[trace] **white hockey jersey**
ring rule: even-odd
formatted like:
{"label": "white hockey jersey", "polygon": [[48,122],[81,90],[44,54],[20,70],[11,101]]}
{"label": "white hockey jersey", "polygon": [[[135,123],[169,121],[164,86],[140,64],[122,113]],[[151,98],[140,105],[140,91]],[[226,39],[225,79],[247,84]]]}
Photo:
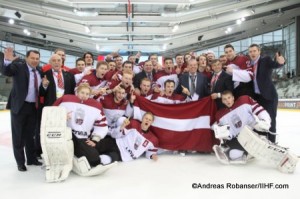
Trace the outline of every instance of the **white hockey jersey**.
{"label": "white hockey jersey", "polygon": [[123,131],[120,131],[120,126],[113,131],[112,136],[112,137],[116,139],[116,142],[121,154],[122,161],[126,162],[129,161],[136,159],[145,153],[146,157],[150,159],[152,155],[157,153],[158,140],[156,136],[150,131],[144,133],[141,128],[141,123],[136,120],[131,120],[130,125],[126,127]]}
{"label": "white hockey jersey", "polygon": [[114,95],[112,94],[111,94],[104,96],[101,100],[101,102],[103,107],[104,113],[106,117],[108,126],[109,127],[109,131],[112,129],[117,127],[116,124],[117,120],[125,114],[126,106],[127,108],[128,101],[124,99],[120,103],[116,103],[114,100]]}
{"label": "white hockey jersey", "polygon": [[[68,113],[71,114],[71,119],[67,121],[67,126],[71,128],[73,133],[77,138],[82,139],[86,139],[93,136],[99,136],[102,140],[106,135],[108,130],[106,118],[103,112],[102,105],[95,100],[90,98],[85,101],[81,101],[77,96],[73,95],[65,95],[58,99],[54,104],[54,106],[60,106],[65,107]],[[91,133],[92,128],[93,129],[92,136]]]}
{"label": "white hockey jersey", "polygon": [[240,97],[239,97],[231,108],[224,108],[220,110],[216,113],[216,120],[218,125],[229,125],[230,127],[230,133],[232,138],[236,137],[244,126],[247,125],[251,127],[253,127],[254,126],[256,122],[254,116],[255,115],[260,119],[262,119],[266,121],[271,121],[270,117],[266,110],[264,110],[262,106],[261,106],[254,100],[250,97],[245,95]]}

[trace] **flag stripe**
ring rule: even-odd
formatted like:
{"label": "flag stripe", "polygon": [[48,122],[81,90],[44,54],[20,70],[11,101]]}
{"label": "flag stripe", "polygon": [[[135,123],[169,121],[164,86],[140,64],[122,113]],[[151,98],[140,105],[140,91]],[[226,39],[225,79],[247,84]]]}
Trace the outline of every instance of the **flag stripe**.
{"label": "flag stripe", "polygon": [[[163,117],[155,116],[155,119],[152,125],[152,126],[157,127],[162,129],[166,129],[174,131],[183,132],[187,132],[194,129],[210,129],[210,117],[208,116],[200,116],[195,118],[189,119],[177,119],[167,118]],[[135,106],[134,109],[134,113],[139,113],[137,114],[144,115],[146,111],[140,110],[140,108]]]}
{"label": "flag stripe", "polygon": [[205,152],[211,152],[213,144],[217,143],[209,126],[214,122],[214,117],[216,109],[214,102],[208,97],[198,101],[189,103],[179,104],[161,104],[152,102],[138,96],[137,97],[134,106],[134,119],[141,120],[145,112],[150,111],[155,115],[154,122],[151,127],[151,131],[156,135],[159,141],[159,147],[164,149],[173,150],[193,150]]}

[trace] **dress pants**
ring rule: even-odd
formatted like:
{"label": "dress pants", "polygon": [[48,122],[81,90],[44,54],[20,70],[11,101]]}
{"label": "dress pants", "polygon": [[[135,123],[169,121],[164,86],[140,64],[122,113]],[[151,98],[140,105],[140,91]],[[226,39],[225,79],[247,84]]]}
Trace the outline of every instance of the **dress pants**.
{"label": "dress pants", "polygon": [[[254,99],[267,111],[271,118],[271,126],[270,131],[276,133],[276,120],[277,112],[278,98],[277,94],[272,100],[269,100],[265,99],[262,95],[256,94],[255,93]],[[268,134],[268,138],[271,142],[275,143],[276,141],[276,135],[270,134]]]}
{"label": "dress pants", "polygon": [[36,161],[35,148],[34,139],[37,117],[37,111],[35,105],[35,103],[31,103],[25,102],[24,103],[18,114],[16,114],[11,111],[11,122],[12,136],[13,150],[16,161],[18,165],[23,165],[25,164],[25,160],[24,147],[25,149],[26,156],[27,160],[27,163],[31,163]]}

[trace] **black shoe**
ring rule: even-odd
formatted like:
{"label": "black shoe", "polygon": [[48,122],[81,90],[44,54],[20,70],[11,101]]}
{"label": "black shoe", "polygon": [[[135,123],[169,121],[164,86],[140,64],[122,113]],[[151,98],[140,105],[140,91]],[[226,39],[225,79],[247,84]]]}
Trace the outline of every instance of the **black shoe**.
{"label": "black shoe", "polygon": [[36,160],[32,162],[27,162],[27,165],[31,165],[40,166],[43,164],[37,160]]}
{"label": "black shoe", "polygon": [[27,169],[25,165],[18,165],[18,170],[22,172],[28,171],[27,170]]}

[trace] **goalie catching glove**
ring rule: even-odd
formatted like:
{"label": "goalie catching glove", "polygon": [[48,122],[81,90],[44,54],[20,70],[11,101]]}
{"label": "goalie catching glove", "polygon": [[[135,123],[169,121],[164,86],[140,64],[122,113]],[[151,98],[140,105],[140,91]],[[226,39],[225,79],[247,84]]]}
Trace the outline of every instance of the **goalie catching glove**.
{"label": "goalie catching glove", "polygon": [[228,125],[219,125],[216,123],[214,124],[213,124],[212,128],[213,132],[214,130],[215,136],[217,139],[222,139],[231,140],[232,138],[232,136],[230,134],[230,126]]}

